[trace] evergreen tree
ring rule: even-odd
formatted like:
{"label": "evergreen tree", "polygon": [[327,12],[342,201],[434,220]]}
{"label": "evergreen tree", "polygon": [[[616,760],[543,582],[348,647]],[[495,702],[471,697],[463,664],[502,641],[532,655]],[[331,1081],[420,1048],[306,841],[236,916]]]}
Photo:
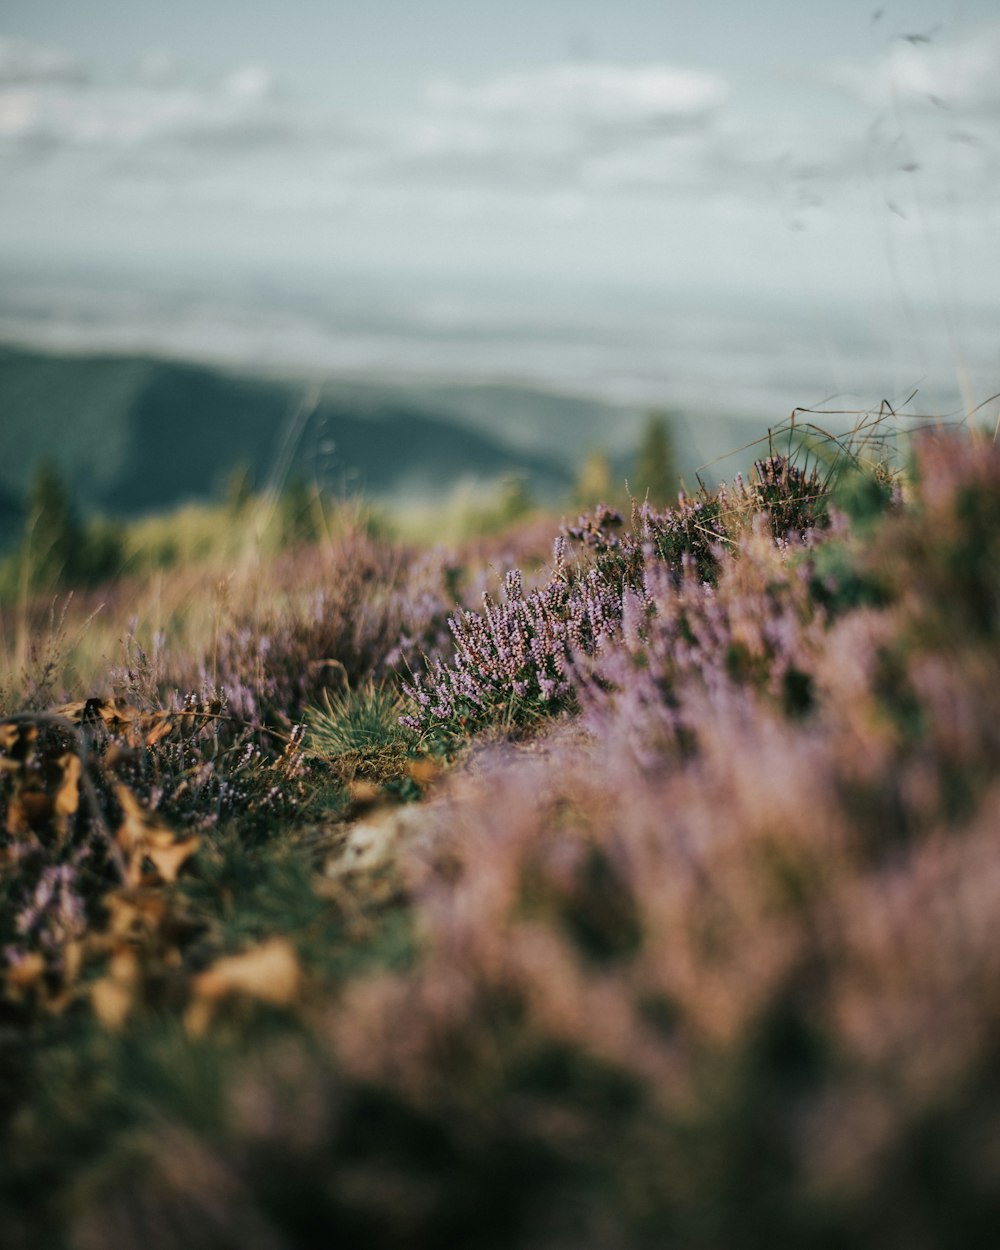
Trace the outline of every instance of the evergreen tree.
{"label": "evergreen tree", "polygon": [[83,533],[75,512],[70,491],[53,459],[47,458],[39,465],[29,490],[25,537],[21,557],[27,561],[32,584],[39,586],[74,580],[78,572],[83,546]]}
{"label": "evergreen tree", "polygon": [[79,521],[70,490],[54,460],[46,459],[39,465],[28,493],[24,534],[18,558],[22,572],[27,574],[28,584],[36,590],[48,590],[58,586],[90,585],[106,581],[120,571],[124,558],[123,528],[117,522],[94,517],[85,526]]}
{"label": "evergreen tree", "polygon": [[661,412],[654,412],[649,415],[636,455],[634,479],[630,484],[633,493],[640,499],[648,498],[651,504],[660,506],[672,502],[678,488],[678,478],[667,416]]}

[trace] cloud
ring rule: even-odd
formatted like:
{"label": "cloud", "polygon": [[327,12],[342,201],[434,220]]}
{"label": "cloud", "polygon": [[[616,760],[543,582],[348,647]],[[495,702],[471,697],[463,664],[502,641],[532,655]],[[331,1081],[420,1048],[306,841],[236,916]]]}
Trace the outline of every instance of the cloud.
{"label": "cloud", "polygon": [[603,62],[546,65],[533,70],[501,75],[472,86],[446,81],[432,82],[425,91],[422,108],[401,123],[391,141],[389,153],[402,177],[424,183],[451,181],[468,188],[492,184],[506,191],[576,193],[663,182],[684,182],[690,174],[692,156],[704,150],[712,122],[729,93],[726,81],[719,75],[657,63],[627,66]]}
{"label": "cloud", "polygon": [[[988,141],[964,144],[961,167],[951,156],[948,134],[932,135],[929,118],[957,124],[959,109],[920,109],[913,144],[902,143],[890,124],[876,133],[865,91],[921,93],[945,87],[947,56],[967,75],[966,95],[981,107],[998,80],[987,73],[1000,49],[1000,23],[986,40],[936,45],[894,44],[880,61],[827,67],[822,83],[770,83],[767,93],[704,70],[658,62],[627,64],[593,61],[548,64],[467,82],[431,81],[408,112],[336,115],[282,90],[265,64],[236,65],[212,82],[192,81],[165,50],[149,54],[127,82],[106,82],[56,51],[0,39],[0,176],[19,203],[52,202],[61,178],[67,204],[86,198],[94,213],[124,205],[147,216],[179,209],[189,216],[243,212],[290,218],[347,212],[371,220],[502,220],[513,215],[571,222],[614,206],[663,206],[684,199],[710,209],[714,200],[741,201],[795,220],[814,220],[851,202],[868,202],[874,178],[886,200],[905,207],[910,165],[923,164],[922,189],[947,185],[931,169],[974,171],[978,188],[998,188]],[[831,81],[842,89],[839,100],[828,92]],[[868,109],[860,114],[843,89]]]}
{"label": "cloud", "polygon": [[223,91],[236,98],[246,101],[258,101],[265,100],[273,95],[275,87],[274,78],[270,70],[258,64],[248,64],[236,70],[224,78],[222,84]]}
{"label": "cloud", "polygon": [[827,80],[849,92],[868,105],[881,108],[894,104],[925,104],[970,112],[996,113],[1000,108],[1000,24],[999,20],[953,37],[906,35],[896,37],[878,57],[867,61],[840,61],[826,68]]}
{"label": "cloud", "polygon": [[77,60],[62,50],[39,45],[18,37],[0,37],[0,86],[31,83],[79,83],[86,80],[85,70]]}
{"label": "cloud", "polygon": [[594,63],[557,64],[531,71],[502,75],[476,87],[466,87],[447,81],[434,82],[427,90],[427,102],[434,110],[497,122],[510,121],[521,123],[554,122],[588,125],[640,125],[700,118],[720,105],[727,95],[727,85],[720,76],[698,70],[658,64],[631,66]]}
{"label": "cloud", "polygon": [[167,146],[234,146],[238,148],[287,140],[301,124],[276,92],[272,76],[265,67],[254,64],[238,67],[218,82],[207,85],[187,83],[179,78],[168,55],[161,53],[144,61],[134,82],[108,85],[88,74],[83,66],[59,51],[13,39],[0,39],[0,142],[30,151],[66,148],[110,153]]}
{"label": "cloud", "polygon": [[[166,203],[173,197],[216,202],[221,184],[230,200],[269,208],[278,202],[306,206],[312,186],[317,207],[362,195],[374,200],[415,194],[450,211],[454,202],[484,204],[491,193],[506,202],[512,194],[558,198],[549,202],[579,204],[582,197],[622,190],[688,186],[702,182],[713,123],[729,91],[720,75],[661,63],[626,65],[598,62],[545,65],[468,84],[440,80],[429,84],[413,110],[385,118],[328,116],[281,92],[264,64],[240,65],[211,84],[186,81],[168,51],[153,52],[139,65],[133,82],[108,84],[56,51],[8,40],[0,46],[0,146],[0,158],[74,152],[106,183],[108,194],[150,204]],[[226,160],[224,169],[205,164],[210,154]]]}

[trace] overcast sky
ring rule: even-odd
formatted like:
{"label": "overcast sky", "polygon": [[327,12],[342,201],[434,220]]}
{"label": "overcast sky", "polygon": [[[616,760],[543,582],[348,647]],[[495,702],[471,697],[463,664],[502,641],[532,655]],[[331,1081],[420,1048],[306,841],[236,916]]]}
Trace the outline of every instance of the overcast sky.
{"label": "overcast sky", "polygon": [[0,261],[201,269],[210,266],[283,276],[370,270],[614,280],[719,294],[923,300],[957,306],[995,305],[1000,268],[1000,20],[995,1],[871,3],[852,0],[504,0],[292,0],[282,5],[251,0],[6,0],[0,12]]}

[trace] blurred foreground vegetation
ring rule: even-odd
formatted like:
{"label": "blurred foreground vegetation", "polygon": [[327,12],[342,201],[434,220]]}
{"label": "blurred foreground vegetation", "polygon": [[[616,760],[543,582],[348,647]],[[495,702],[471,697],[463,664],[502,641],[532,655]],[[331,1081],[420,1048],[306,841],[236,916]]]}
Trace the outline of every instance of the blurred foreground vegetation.
{"label": "blurred foreground vegetation", "polygon": [[772,438],[728,486],[675,498],[653,426],[632,500],[596,499],[562,528],[509,486],[464,536],[430,546],[363,507],[323,508],[306,490],[261,497],[235,479],[224,505],[114,533],[126,576],[101,585],[67,499],[50,478],[30,534],[61,565],[20,565],[3,616],[4,670],[0,686],[0,1243],[5,1247],[552,1247],[969,1247],[990,1245],[1000,1216],[1000,853],[1000,453],[986,435],[933,427],[895,456],[878,425],[840,441]]}

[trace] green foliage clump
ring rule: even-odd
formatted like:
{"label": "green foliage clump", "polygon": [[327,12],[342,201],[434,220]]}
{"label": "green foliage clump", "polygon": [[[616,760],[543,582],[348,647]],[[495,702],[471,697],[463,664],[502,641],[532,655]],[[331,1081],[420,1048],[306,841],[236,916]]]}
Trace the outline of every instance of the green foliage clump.
{"label": "green foliage clump", "polygon": [[375,751],[399,742],[404,736],[398,720],[403,708],[398,692],[383,685],[369,683],[360,690],[347,690],[330,695],[329,689],[323,692],[321,706],[307,708],[306,717],[309,728],[311,750],[330,759],[348,752]]}

